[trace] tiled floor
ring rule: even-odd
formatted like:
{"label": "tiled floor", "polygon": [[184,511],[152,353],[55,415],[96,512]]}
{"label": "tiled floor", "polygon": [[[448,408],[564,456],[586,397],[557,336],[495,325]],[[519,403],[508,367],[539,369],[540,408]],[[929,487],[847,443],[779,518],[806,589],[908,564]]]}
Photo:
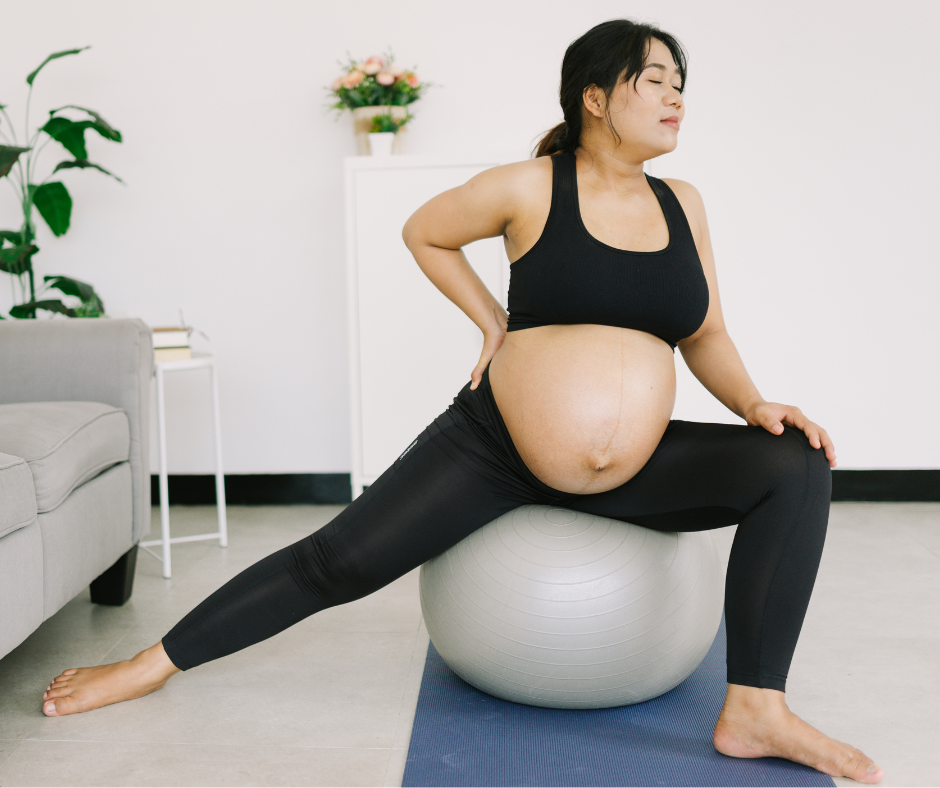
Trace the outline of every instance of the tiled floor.
{"label": "tiled floor", "polygon": [[[45,718],[40,711],[41,692],[50,679],[67,667],[105,663],[129,657],[155,642],[198,601],[253,561],[323,525],[342,508],[336,506],[230,507],[231,546],[224,550],[209,541],[173,547],[174,579],[162,580],[158,562],[141,553],[133,599],[121,609],[93,606],[86,590],[40,627],[28,640],[0,661],[0,785],[400,785],[427,644],[417,593],[417,570],[366,599],[323,612],[254,647],[174,677],[163,690],[141,699],[63,718]],[[789,708],[826,733],[863,749],[886,769],[885,787],[940,785],[940,527],[940,504],[834,504],[822,564],[788,682]],[[173,507],[172,525],[175,536],[213,529],[214,508]],[[713,532],[726,561],[735,527]]]}

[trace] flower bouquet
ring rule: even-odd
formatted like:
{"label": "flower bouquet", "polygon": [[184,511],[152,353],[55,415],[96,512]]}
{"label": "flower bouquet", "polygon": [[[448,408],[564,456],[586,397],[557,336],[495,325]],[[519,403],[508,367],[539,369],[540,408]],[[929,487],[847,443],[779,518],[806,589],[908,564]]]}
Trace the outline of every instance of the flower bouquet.
{"label": "flower bouquet", "polygon": [[347,52],[348,62],[340,64],[345,73],[336,78],[327,90],[331,100],[329,107],[341,113],[347,109],[351,110],[357,142],[358,153],[363,156],[369,153],[367,135],[374,130],[385,132],[396,132],[394,152],[403,152],[403,135],[406,123],[413,117],[405,106],[418,100],[426,89],[433,84],[419,79],[414,69],[402,69],[394,64],[394,54],[390,51],[385,55],[374,55],[362,61],[355,61]]}

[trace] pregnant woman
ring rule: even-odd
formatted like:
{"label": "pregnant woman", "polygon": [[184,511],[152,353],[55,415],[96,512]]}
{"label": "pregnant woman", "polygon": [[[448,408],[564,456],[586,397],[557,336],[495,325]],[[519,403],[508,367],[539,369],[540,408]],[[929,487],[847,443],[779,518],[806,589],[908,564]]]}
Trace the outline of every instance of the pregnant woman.
{"label": "pregnant woman", "polygon": [[[421,269],[483,332],[483,351],[469,383],[378,480],[323,528],[243,571],[191,611],[158,643],[126,662],[63,671],[45,690],[43,709],[48,716],[68,714],[146,695],[176,674],[271,637],[315,612],[363,597],[407,573],[507,511],[526,504],[555,505],[667,531],[695,531],[738,524],[728,566],[725,597],[728,691],[712,737],[718,752],[741,758],[776,756],[806,764],[828,774],[877,784],[884,772],[858,749],[827,737],[791,712],[785,702],[785,681],[814,584],[826,534],[835,452],[827,433],[795,407],[762,399],[724,327],[704,207],[698,191],[685,181],[645,176],[643,162],[674,150],[684,113],[685,60],[681,47],[669,33],[625,19],[598,24],[570,45],[563,60],[560,95],[565,120],[541,140],[535,158],[487,170],[419,207],[404,226],[403,237]],[[674,347],[704,386],[747,424],[697,423],[671,419],[675,396]],[[508,315],[470,267],[461,247],[476,240],[502,235],[512,265]]]}

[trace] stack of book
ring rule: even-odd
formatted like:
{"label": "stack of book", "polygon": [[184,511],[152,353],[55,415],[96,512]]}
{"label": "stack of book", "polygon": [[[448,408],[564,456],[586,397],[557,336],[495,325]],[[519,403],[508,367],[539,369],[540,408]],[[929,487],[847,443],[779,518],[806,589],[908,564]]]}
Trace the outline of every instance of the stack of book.
{"label": "stack of book", "polygon": [[190,329],[178,327],[159,327],[153,329],[153,343],[156,362],[178,360],[191,358],[191,348],[189,342]]}

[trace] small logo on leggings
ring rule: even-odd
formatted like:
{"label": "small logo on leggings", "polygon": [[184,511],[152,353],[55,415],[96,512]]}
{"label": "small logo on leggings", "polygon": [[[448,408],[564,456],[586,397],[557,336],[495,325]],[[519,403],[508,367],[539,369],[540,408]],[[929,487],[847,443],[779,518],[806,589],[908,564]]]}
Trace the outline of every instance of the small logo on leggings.
{"label": "small logo on leggings", "polygon": [[405,450],[399,457],[398,459],[399,461],[415,446],[418,441],[417,437]]}

